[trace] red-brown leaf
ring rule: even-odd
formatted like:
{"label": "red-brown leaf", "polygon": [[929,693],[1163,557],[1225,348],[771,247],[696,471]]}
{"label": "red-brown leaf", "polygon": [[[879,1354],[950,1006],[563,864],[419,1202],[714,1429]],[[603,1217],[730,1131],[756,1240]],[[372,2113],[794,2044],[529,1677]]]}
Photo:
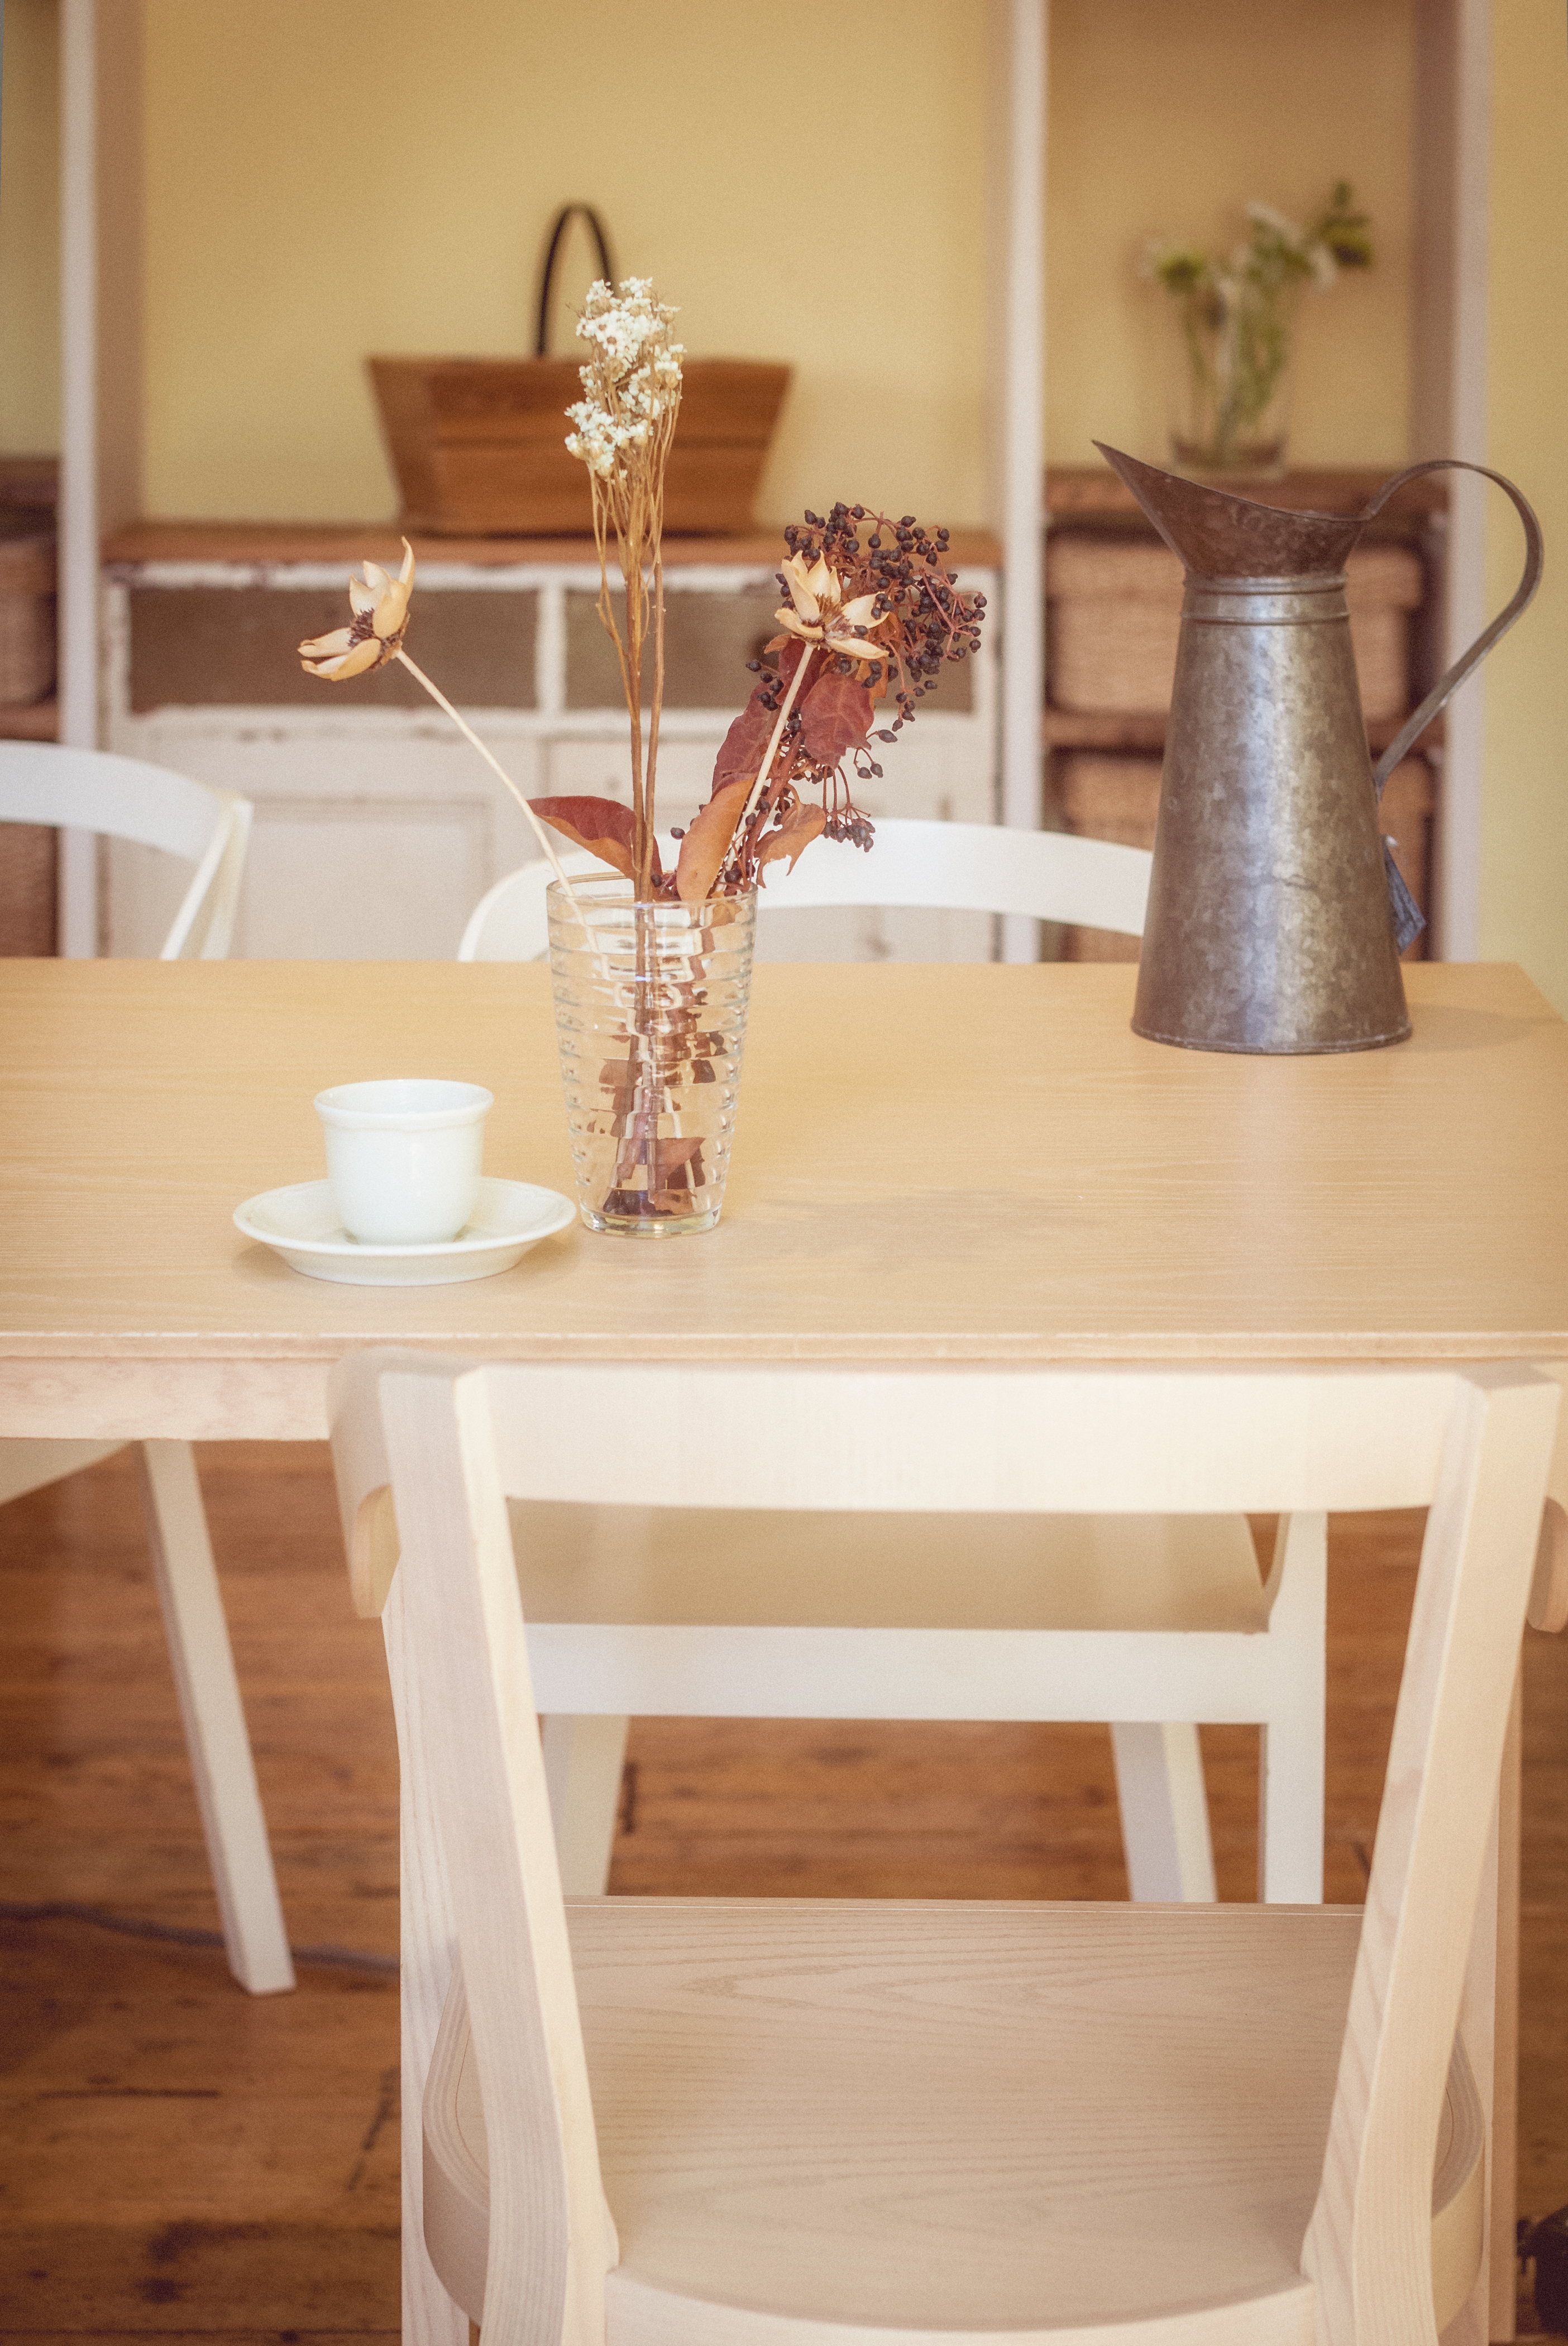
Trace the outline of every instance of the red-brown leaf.
{"label": "red-brown leaf", "polygon": [[698,811],[682,840],[676,874],[677,892],[682,902],[705,903],[723,863],[753,782],[747,774],[723,784]]}
{"label": "red-brown leaf", "polygon": [[763,709],[758,689],[729,728],[716,759],[712,786],[714,792],[736,779],[755,780],[775,721],[775,713]]}
{"label": "red-brown leaf", "polygon": [[849,753],[864,743],[868,738],[873,712],[871,696],[860,679],[830,670],[815,683],[799,704],[802,719],[802,742],[807,757],[820,766],[837,767]]}
{"label": "red-brown leaf", "polygon": [[800,804],[779,829],[767,834],[758,855],[759,872],[770,862],[787,855],[791,872],[803,850],[822,832],[827,820],[826,809],[814,804]]}
{"label": "red-brown leaf", "polygon": [[[712,788],[715,793],[727,782],[738,778],[756,780],[777,719],[777,711],[763,708],[761,695],[770,685],[770,679],[758,683],[745,708],[732,724],[719,750],[714,770]],[[768,648],[780,644],[785,648],[778,665],[779,675],[787,686],[799,658],[809,656],[810,648],[794,638],[779,637]]]}
{"label": "red-brown leaf", "polygon": [[[593,796],[560,796],[529,801],[533,812],[574,842],[590,851],[628,879],[636,879],[631,809],[620,802]],[[663,875],[656,842],[652,870],[656,881]]]}

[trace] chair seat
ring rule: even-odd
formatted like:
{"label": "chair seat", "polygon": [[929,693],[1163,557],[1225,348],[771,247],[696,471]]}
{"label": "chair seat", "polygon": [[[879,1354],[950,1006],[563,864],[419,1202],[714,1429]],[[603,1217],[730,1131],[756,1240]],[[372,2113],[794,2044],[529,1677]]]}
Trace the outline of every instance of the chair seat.
{"label": "chair seat", "polygon": [[[605,2188],[618,2231],[621,2262],[607,2284],[608,2340],[668,2346],[784,2337],[769,2324],[785,2316],[824,2337],[1050,2336],[1060,2342],[1082,2329],[1112,2346],[1119,2325],[1195,2309],[1194,2339],[1312,2345],[1313,2294],[1298,2264],[1319,2183],[1360,1921],[1360,1909],[624,1900],[567,1902]],[[460,1980],[449,1996],[423,2103],[425,2239],[437,2272],[473,2320],[482,2320],[489,2200],[484,2121]],[[1456,2053],[1434,2178],[1434,2282],[1440,2327],[1459,2309],[1480,2267],[1483,2133],[1476,2091]]]}
{"label": "chair seat", "polygon": [[530,1623],[924,1627],[1260,1633],[1268,1627],[1257,1560],[1245,1519],[1238,1516],[1068,1516],[818,1514],[802,1516],[752,1511],[580,1506],[514,1501],[509,1507],[525,1615]]}

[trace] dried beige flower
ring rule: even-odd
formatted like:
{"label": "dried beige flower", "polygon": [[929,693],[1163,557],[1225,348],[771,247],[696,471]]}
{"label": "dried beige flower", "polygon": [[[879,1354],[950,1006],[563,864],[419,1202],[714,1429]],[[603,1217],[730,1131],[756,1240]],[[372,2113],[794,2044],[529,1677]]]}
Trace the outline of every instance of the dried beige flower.
{"label": "dried beige flower", "polygon": [[326,680],[340,681],[375,669],[399,655],[406,630],[415,569],[414,555],[406,538],[402,540],[404,558],[395,579],[379,565],[367,559],[363,565],[364,579],[350,576],[349,594],[353,618],[351,625],[299,645],[304,670]]}
{"label": "dried beige flower", "polygon": [[843,582],[820,556],[809,568],[802,556],[795,553],[782,566],[791,604],[775,613],[776,619],[789,633],[811,644],[824,644],[836,653],[868,662],[886,657],[885,648],[866,638],[865,629],[877,621],[879,597],[871,592],[843,602]]}

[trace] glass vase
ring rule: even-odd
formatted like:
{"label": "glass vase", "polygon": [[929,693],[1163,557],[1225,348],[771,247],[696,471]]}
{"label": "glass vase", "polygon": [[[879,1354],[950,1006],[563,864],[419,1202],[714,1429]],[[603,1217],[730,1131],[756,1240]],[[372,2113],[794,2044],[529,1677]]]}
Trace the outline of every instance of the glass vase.
{"label": "glass vase", "polygon": [[1209,283],[1195,287],[1172,301],[1172,331],[1167,339],[1167,405],[1173,461],[1181,472],[1276,479],[1285,473],[1288,437],[1294,288],[1255,288],[1244,283],[1223,290]]}
{"label": "glass vase", "polygon": [[710,1229],[719,1219],[734,1127],[752,964],[755,896],[718,897],[703,903],[636,903],[630,882],[609,876],[574,880],[570,895],[556,882],[547,891],[550,951],[558,1042],[582,1220],[594,1231],[658,1239]]}

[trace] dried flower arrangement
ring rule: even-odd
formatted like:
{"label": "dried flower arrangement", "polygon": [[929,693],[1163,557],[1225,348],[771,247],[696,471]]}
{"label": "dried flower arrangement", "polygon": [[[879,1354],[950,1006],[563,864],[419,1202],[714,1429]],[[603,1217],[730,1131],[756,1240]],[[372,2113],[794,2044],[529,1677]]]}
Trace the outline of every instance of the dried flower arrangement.
{"label": "dried flower arrangement", "polygon": [[[647,280],[593,287],[577,332],[592,346],[566,445],[589,469],[600,579],[597,612],[616,649],[630,729],[631,803],[596,796],[527,799],[404,647],[416,565],[407,540],[396,576],[371,560],[350,584],[351,625],[299,646],[308,672],[338,682],[398,660],[451,718],[522,807],[543,844],[565,899],[549,913],[560,1044],[582,1212],[590,1228],[647,1236],[712,1228],[720,1211],[743,1036],[757,891],[771,863],[795,860],[819,836],[870,847],[872,827],[853,797],[858,783],[881,775],[871,745],[894,742],[946,663],[978,649],[985,597],[960,589],[946,532],[840,503],[787,528],[777,634],[749,665],[758,680],[718,750],[708,798],[679,838],[674,871],[664,871],[655,830],[657,763],[665,682],[663,485],[680,401],[682,351]],[[631,891],[574,890],[550,831],[593,851]],[[645,651],[652,648],[652,696],[646,733],[641,702]],[[612,542],[620,598],[612,590]]]}
{"label": "dried flower arrangement", "polygon": [[[631,727],[632,804],[593,796],[534,800],[533,812],[632,881],[638,901],[699,902],[755,888],[771,861],[796,858],[819,834],[870,846],[872,826],[855,806],[846,760],[859,780],[881,775],[869,744],[892,741],[946,659],[962,659],[979,646],[984,597],[962,593],[946,565],[949,533],[840,504],[785,530],[789,554],[778,579],[788,598],[763,660],[750,663],[759,680],[718,753],[709,798],[682,836],[675,871],[664,872],[655,834],[657,762],[664,688],[663,479],[679,401],[681,348],[668,333],[674,311],[656,302],[647,280],[593,287],[577,332],[594,346],[566,446],[590,467],[601,575],[599,615],[616,648]],[[651,617],[655,660],[645,762],[643,751],[641,657]],[[610,585],[609,540],[613,532],[622,580],[625,628],[617,625]],[[893,722],[873,731],[877,709],[896,685]]]}
{"label": "dried flower arrangement", "polygon": [[[718,751],[709,797],[682,835],[675,871],[664,872],[656,835],[657,771],[665,680],[662,524],[665,474],[679,407],[682,351],[648,280],[626,279],[617,290],[600,280],[590,291],[577,332],[592,347],[565,445],[589,467],[601,583],[596,609],[616,651],[630,726],[631,803],[590,795],[528,800],[404,647],[416,564],[406,538],[397,577],[370,560],[350,583],[351,625],[299,646],[303,667],[325,681],[341,681],[399,660],[455,723],[526,812],[559,879],[568,885],[546,824],[633,882],[636,901],[699,903],[755,889],[773,861],[794,861],[819,835],[870,848],[873,826],[853,801],[854,782],[881,776],[870,745],[893,742],[946,662],[978,650],[986,597],[961,590],[948,564],[949,532],[840,503],[784,530],[788,554],[777,579],[788,600],[775,615],[781,631],[749,665],[759,680]],[[646,742],[640,699],[644,655],[651,638],[654,674]],[[621,617],[611,588],[611,539],[620,576]],[[892,695],[891,723],[877,726],[878,706]]]}

